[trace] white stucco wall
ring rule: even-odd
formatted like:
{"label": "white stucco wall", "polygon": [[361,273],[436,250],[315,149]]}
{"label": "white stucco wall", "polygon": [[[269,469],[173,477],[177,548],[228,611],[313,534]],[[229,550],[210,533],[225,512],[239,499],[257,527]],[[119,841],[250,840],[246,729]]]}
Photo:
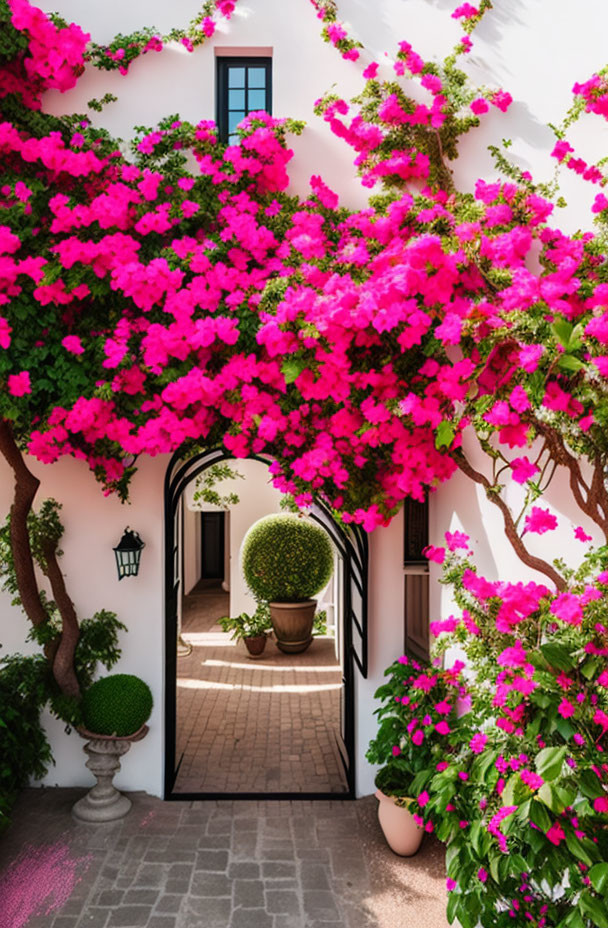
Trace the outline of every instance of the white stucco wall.
{"label": "white stucco wall", "polygon": [[[214,117],[214,48],[229,46],[273,46],[274,114],[306,119],[309,125],[301,138],[292,140],[296,156],[291,168],[294,191],[305,191],[310,174],[320,173],[351,207],[364,204],[366,194],[351,177],[351,154],[312,113],[312,101],[333,85],[345,96],[358,89],[357,74],[368,61],[394,50],[398,39],[407,38],[424,56],[443,56],[462,33],[450,15],[454,0],[339,0],[340,16],[369,48],[357,66],[343,60],[319,38],[319,23],[308,0],[290,0],[288,17],[280,0],[239,0],[235,15],[210,42],[190,55],[180,48],[149,54],[132,64],[128,77],[89,70],[73,92],[48,94],[44,106],[56,113],[86,110],[86,101],[110,91],[120,98],[93,120],[127,139],[134,124],[152,125],[164,115],[177,112],[191,121]],[[140,674],[150,683],[156,700],[150,735],[126,757],[117,783],[125,788],[161,793],[162,752],[163,618],[162,481],[166,459],[141,460],[129,508],[102,496],[83,464],[67,461],[48,467],[32,465],[43,481],[40,496],[54,496],[63,502],[66,529],[64,567],[78,612],[87,616],[99,608],[115,609],[131,630],[123,639],[123,657],[117,669]],[[555,141],[545,124],[559,121],[571,102],[570,87],[604,64],[608,8],[603,0],[587,0],[573,13],[569,0],[501,0],[480,27],[467,66],[484,84],[509,90],[516,101],[506,117],[496,111],[464,139],[455,172],[460,184],[471,189],[477,176],[495,176],[485,145],[512,138],[512,153],[541,179],[549,178],[554,167],[548,155]],[[370,670],[368,680],[357,680],[357,792],[372,792],[372,774],[362,757],[375,730],[372,696],[386,668],[403,646],[402,524],[398,517],[389,528],[376,531],[371,538],[369,625]],[[440,545],[445,528],[462,527],[476,540],[480,568],[489,574],[525,579],[526,573],[505,544],[500,516],[460,474],[431,497],[431,541]],[[114,34],[154,23],[162,32],[186,23],[198,9],[198,0],[120,2],[116,0],[50,0],[42,5],[80,23],[98,41],[109,41]],[[74,785],[92,781],[83,765],[82,742],[74,735],[66,737],[60,724],[52,721],[50,728],[57,763],[44,782]],[[112,550],[127,523],[139,531],[146,543],[139,577],[117,583]],[[586,208],[594,192],[566,171],[562,187],[571,206],[556,220],[566,231],[590,224]],[[2,594],[0,598],[0,637],[5,651],[24,650],[27,625]],[[599,118],[588,118],[573,130],[572,141],[591,159],[607,149],[608,130]],[[240,544],[247,526],[271,509],[254,499],[241,520],[233,511],[231,530],[231,584],[235,582]],[[558,513],[578,523],[567,488],[557,482],[547,497]],[[539,541],[545,557],[551,544],[557,554],[576,544],[568,531]],[[11,483],[6,466],[0,461],[0,513],[10,506]],[[450,608],[446,590],[432,584],[431,617]],[[251,607],[238,588],[233,587],[232,613]]]}
{"label": "white stucco wall", "polygon": [[[60,563],[79,618],[91,617],[99,609],[114,610],[130,631],[121,634],[122,657],[113,671],[139,674],[150,686],[155,700],[148,738],[132,747],[115,782],[127,789],[142,789],[157,796],[162,792],[164,631],[163,626],[163,479],[168,457],[143,460],[133,482],[130,505],[123,505],[114,497],[105,498],[83,463],[66,459],[51,466],[29,461],[30,468],[42,480],[36,503],[45,498],[54,498],[64,506],[60,515],[66,531],[61,544],[64,554]],[[84,785],[93,783],[91,775],[84,767],[83,741],[77,734],[65,735],[63,723],[48,718],[48,728],[56,763],[42,782],[51,785]],[[0,639],[3,655],[13,652],[32,653],[38,649],[25,641],[29,626],[20,612],[10,605],[10,596],[0,592]],[[113,549],[127,524],[139,532],[145,544],[138,576],[118,580]],[[11,474],[3,460],[0,464],[0,510],[3,518],[10,506],[12,491]]]}

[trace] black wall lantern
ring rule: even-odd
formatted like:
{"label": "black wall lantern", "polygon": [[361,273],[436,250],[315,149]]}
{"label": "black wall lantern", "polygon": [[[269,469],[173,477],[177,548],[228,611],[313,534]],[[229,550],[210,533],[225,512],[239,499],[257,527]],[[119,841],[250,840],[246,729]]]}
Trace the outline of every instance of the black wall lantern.
{"label": "black wall lantern", "polygon": [[127,526],[118,545],[113,548],[115,554],[119,580],[127,576],[136,576],[138,573],[142,549],[145,545],[136,531],[133,531]]}

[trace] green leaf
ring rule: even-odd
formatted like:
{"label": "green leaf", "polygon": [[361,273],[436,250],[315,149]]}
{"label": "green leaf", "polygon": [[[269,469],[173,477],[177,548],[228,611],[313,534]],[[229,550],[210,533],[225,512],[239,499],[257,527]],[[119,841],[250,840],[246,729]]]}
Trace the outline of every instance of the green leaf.
{"label": "green leaf", "polygon": [[607,894],[608,892],[608,862],[601,862],[593,865],[589,871],[588,876],[595,890],[600,893]]}
{"label": "green leaf", "polygon": [[560,717],[555,721],[555,726],[557,730],[564,739],[565,741],[569,741],[575,731],[575,729],[570,722],[566,719]]}
{"label": "green leaf", "polygon": [[608,928],[608,914],[605,904],[585,890],[581,894],[578,905],[581,911],[592,919],[595,928]]}
{"label": "green leaf", "polygon": [[286,359],[281,366],[281,371],[284,377],[286,385],[293,383],[306,367],[305,361],[293,359]]}
{"label": "green leaf", "polygon": [[561,369],[574,372],[580,371],[586,365],[573,355],[564,354],[559,357],[558,365]]}
{"label": "green leaf", "polygon": [[567,750],[566,746],[560,747],[547,747],[540,751],[535,760],[535,766],[538,773],[546,781],[551,781],[557,778],[561,772],[564,760],[566,756]]}
{"label": "green leaf", "polygon": [[603,786],[597,775],[591,770],[587,769],[579,772],[577,777],[578,783],[582,793],[589,798],[594,799],[604,795]]}
{"label": "green leaf", "polygon": [[566,831],[565,838],[566,844],[571,853],[589,867],[593,864],[593,860],[589,855],[582,842],[578,839],[574,833],[567,829]]}
{"label": "green leaf", "polygon": [[566,806],[561,802],[554,789],[549,783],[544,783],[537,792],[537,797],[553,812],[558,815],[562,813]]}
{"label": "green leaf", "polygon": [[447,420],[443,420],[437,428],[435,440],[435,445],[437,449],[451,445],[455,435],[455,428],[453,424]]}
{"label": "green leaf", "polygon": [[536,825],[545,833],[548,831],[553,821],[546,810],[545,806],[538,802],[533,800],[530,807],[530,820]]}
{"label": "green leaf", "polygon": [[541,645],[540,649],[550,665],[555,668],[565,671],[571,670],[575,665],[575,660],[568,649],[565,646],[552,642]]}
{"label": "green leaf", "polygon": [[564,348],[568,347],[573,330],[573,325],[563,318],[557,318],[551,326],[551,330],[558,342]]}

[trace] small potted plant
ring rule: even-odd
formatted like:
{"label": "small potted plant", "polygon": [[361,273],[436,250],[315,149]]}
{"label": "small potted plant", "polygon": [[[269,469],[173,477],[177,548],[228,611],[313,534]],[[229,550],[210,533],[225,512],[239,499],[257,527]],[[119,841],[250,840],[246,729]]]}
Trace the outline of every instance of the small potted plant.
{"label": "small potted plant", "polygon": [[423,665],[404,654],[384,672],[391,677],[374,695],[383,702],[375,713],[380,720],[377,736],[371,742],[366,756],[370,762],[383,765],[376,775],[377,796],[379,800],[378,819],[388,844],[400,856],[410,856],[418,851],[425,827],[423,815],[428,796],[426,786],[436,774],[437,767],[452,750],[452,739],[462,723],[457,721],[457,701],[466,693],[461,678],[462,663],[458,663],[448,670],[431,664]]}
{"label": "small potted plant", "polygon": [[80,735],[88,741],[83,750],[90,756],[86,764],[96,777],[97,783],[73,808],[73,815],[80,820],[90,822],[114,821],[125,816],[131,807],[131,801],[114,787],[112,782],[115,775],[120,769],[120,758],[130,749],[131,743],[141,740],[148,732],[147,722],[153,707],[152,693],[146,683],[138,677],[130,674],[114,674],[99,679],[84,692],[81,703],[82,725],[78,729]]}
{"label": "small potted plant", "polygon": [[246,581],[255,598],[269,603],[271,621],[278,647],[287,654],[305,651],[311,643],[316,601],[312,598],[326,586],[333,572],[333,548],[327,533],[320,527],[304,518],[288,514],[266,516],[254,524],[245,537],[242,550],[242,567]]}
{"label": "small potted plant", "polygon": [[224,632],[232,632],[231,638],[238,640],[243,639],[250,657],[259,657],[264,651],[271,626],[269,611],[267,603],[260,602],[252,616],[243,611],[239,616],[222,618],[218,621]]}

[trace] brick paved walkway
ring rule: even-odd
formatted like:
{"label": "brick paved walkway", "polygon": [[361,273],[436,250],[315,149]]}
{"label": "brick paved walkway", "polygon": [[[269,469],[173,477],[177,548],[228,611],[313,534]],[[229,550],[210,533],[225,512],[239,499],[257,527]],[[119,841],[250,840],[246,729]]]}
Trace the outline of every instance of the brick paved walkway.
{"label": "brick paved walkway", "polygon": [[174,791],[178,793],[296,792],[345,793],[347,786],[336,738],[340,723],[341,671],[335,656],[333,639],[316,639],[304,654],[282,654],[271,640],[260,659],[249,659],[243,642],[234,642],[216,622],[228,611],[228,593],[197,589],[184,600],[183,639],[193,647],[190,655],[177,658],[177,762],[182,758]]}
{"label": "brick paved walkway", "polygon": [[82,790],[48,788],[24,791],[15,810],[11,827],[0,839],[0,923],[3,928],[413,928],[446,928],[443,851],[428,835],[418,856],[410,859],[397,858],[384,843],[376,818],[376,801],[372,796],[356,801],[228,801],[164,802],[141,793],[131,794],[133,809],[122,823],[95,825],[75,823],[69,812]]}

